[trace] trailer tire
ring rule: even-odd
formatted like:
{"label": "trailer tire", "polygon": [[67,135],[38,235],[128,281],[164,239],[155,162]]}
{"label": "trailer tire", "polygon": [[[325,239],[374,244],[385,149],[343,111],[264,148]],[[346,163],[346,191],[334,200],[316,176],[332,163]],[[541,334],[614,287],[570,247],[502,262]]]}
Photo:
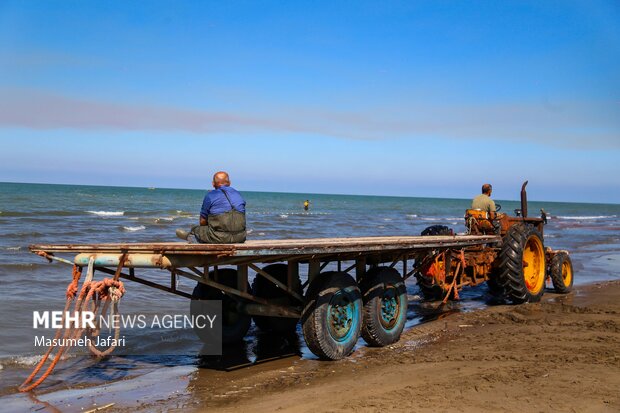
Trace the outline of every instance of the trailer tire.
{"label": "trailer tire", "polygon": [[[272,303],[284,306],[291,306],[300,304],[297,300],[278,287],[261,275],[257,274],[252,284],[252,288],[255,295],[262,298],[269,299]],[[264,331],[266,331],[283,334],[295,331],[297,324],[300,320],[293,318],[266,316],[254,316],[253,319],[257,327]],[[288,267],[286,264],[271,264],[262,269],[283,284],[287,285]],[[298,275],[293,281],[292,289],[300,295],[304,295],[300,279]]]}
{"label": "trailer tire", "polygon": [[557,293],[564,294],[568,293],[572,290],[573,282],[573,267],[569,254],[563,251],[562,251],[554,255],[550,262],[548,272],[553,284],[554,288]]}
{"label": "trailer tire", "polygon": [[[237,342],[241,341],[247,333],[251,325],[251,317],[238,311],[236,301],[219,290],[199,282],[194,289],[192,293],[192,301],[190,305],[190,313],[196,317],[199,307],[193,300],[222,300],[222,342],[225,344]],[[237,270],[228,268],[218,270],[218,282],[232,288],[237,288]],[[195,329],[196,334],[204,341],[206,338],[200,329]],[[209,275],[213,278],[214,270]]]}
{"label": "trailer tire", "polygon": [[363,323],[361,334],[365,341],[371,346],[382,347],[398,341],[405,326],[407,310],[407,295],[404,281],[396,269],[385,267],[375,267],[367,272],[360,286],[364,305],[363,316]]}
{"label": "trailer tire", "polygon": [[512,302],[516,304],[527,302],[538,302],[544,293],[545,281],[545,272],[546,266],[543,239],[540,233],[535,227],[524,224],[518,224],[511,227],[503,238],[501,250],[498,258],[499,262],[498,283],[504,290],[505,296]]}
{"label": "trailer tire", "polygon": [[362,302],[361,293],[354,279],[349,274],[338,272],[327,272],[320,275],[310,283],[306,296],[306,303],[302,315],[302,329],[306,343],[311,352],[323,359],[332,360],[339,360],[349,355],[353,350],[359,338],[362,322]]}

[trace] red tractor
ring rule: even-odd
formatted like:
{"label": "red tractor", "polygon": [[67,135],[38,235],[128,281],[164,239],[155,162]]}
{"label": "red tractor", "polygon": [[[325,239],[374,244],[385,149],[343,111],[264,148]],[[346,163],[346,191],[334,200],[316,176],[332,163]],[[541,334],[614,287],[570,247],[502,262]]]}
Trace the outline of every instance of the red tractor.
{"label": "red tractor", "polygon": [[[420,263],[416,278],[423,295],[428,299],[457,299],[459,290],[464,286],[474,286],[486,281],[493,295],[501,296],[514,303],[534,302],[539,301],[545,290],[546,280],[550,278],[557,293],[567,293],[571,291],[573,283],[573,269],[570,257],[567,251],[553,249],[544,246],[543,230],[547,220],[543,209],[541,217],[528,217],[527,206],[526,181],[521,188],[521,209],[515,211],[515,217],[499,212],[501,206],[497,205],[498,213],[491,216],[485,211],[468,209],[465,214],[467,232],[472,235],[493,234],[500,236],[502,240],[496,243],[473,247],[468,247],[462,250],[433,251],[417,258],[416,262]],[[426,229],[421,235],[448,235],[453,232],[446,227],[436,227]]]}

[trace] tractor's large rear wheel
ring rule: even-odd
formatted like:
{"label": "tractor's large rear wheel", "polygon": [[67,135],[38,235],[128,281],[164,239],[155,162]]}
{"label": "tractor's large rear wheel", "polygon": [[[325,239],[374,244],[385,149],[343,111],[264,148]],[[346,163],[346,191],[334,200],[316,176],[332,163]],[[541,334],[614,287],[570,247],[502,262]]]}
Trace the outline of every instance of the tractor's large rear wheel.
{"label": "tractor's large rear wheel", "polygon": [[499,256],[499,271],[497,277],[498,285],[504,289],[505,296],[514,303],[535,302],[539,301],[544,292],[546,274],[545,273],[546,266],[544,246],[541,234],[536,228],[525,224],[518,224],[511,227],[503,239],[502,246]]}
{"label": "tractor's large rear wheel", "polygon": [[573,269],[570,257],[567,253],[562,251],[554,255],[549,264],[549,274],[556,292],[563,294],[570,292],[572,290],[573,282]]}

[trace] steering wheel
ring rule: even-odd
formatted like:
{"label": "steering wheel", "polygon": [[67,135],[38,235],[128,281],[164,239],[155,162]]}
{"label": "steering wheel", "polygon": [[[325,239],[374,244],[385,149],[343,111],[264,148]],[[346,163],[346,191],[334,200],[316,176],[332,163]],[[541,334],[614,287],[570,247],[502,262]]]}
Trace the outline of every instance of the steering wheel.
{"label": "steering wheel", "polygon": [[497,212],[499,212],[500,211],[502,207],[501,208],[501,204],[495,203],[496,211]]}

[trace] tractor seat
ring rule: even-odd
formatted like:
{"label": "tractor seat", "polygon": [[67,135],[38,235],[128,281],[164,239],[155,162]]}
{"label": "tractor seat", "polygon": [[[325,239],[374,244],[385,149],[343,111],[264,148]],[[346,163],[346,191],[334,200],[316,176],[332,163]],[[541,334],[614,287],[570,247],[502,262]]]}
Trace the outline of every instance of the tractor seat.
{"label": "tractor seat", "polygon": [[495,234],[495,229],[493,224],[489,218],[488,212],[478,209],[467,209],[465,214],[466,226],[469,234]]}

